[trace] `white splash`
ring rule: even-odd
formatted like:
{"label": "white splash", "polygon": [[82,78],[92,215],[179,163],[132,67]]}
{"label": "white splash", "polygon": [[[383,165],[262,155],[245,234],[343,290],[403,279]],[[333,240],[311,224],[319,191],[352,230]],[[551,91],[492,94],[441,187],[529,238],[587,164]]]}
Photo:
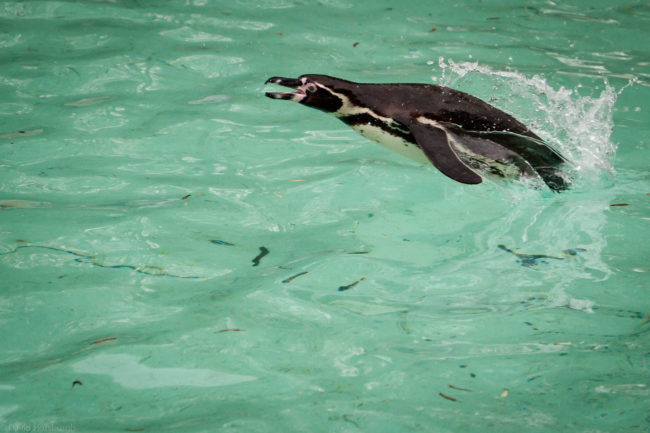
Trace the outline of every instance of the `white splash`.
{"label": "white splash", "polygon": [[[560,88],[556,89],[549,84],[543,74],[529,77],[515,71],[496,71],[477,62],[457,62],[439,57],[438,68],[442,71],[437,81],[442,85],[473,93],[490,103],[510,113],[533,129],[537,134],[563,154],[572,164],[577,175],[575,180],[580,184],[580,179],[585,177],[588,182],[606,173],[611,177],[615,172],[612,165],[617,145],[610,140],[613,128],[613,109],[618,96],[624,89],[634,84],[634,79],[617,92],[604,77],[599,96],[581,96],[579,92],[580,85],[575,89]],[[481,88],[485,90],[485,80],[486,76],[493,90],[487,96],[471,90],[479,83]]]}

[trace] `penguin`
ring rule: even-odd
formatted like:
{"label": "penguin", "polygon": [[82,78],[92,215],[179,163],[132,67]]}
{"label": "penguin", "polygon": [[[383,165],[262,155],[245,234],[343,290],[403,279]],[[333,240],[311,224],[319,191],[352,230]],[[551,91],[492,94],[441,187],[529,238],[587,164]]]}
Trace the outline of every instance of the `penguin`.
{"label": "penguin", "polygon": [[554,193],[569,189],[570,181],[562,169],[568,161],[523,124],[510,115],[469,94],[443,86],[415,83],[357,83],[326,75],[306,74],[297,78],[271,77],[265,82],[293,89],[287,92],[265,92],[266,96],[273,99],[290,100],[332,114],[363,136],[415,161],[432,164],[443,174],[460,183],[473,185],[481,183],[484,178],[524,178],[541,179]]}

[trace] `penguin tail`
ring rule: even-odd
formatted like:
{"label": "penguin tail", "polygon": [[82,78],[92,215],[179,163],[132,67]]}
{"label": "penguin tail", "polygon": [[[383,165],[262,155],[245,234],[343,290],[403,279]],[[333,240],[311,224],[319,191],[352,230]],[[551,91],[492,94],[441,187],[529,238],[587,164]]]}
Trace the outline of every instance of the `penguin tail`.
{"label": "penguin tail", "polygon": [[561,192],[569,189],[571,185],[571,181],[567,177],[567,175],[560,170],[555,168],[548,167],[546,168],[537,168],[536,170],[545,183],[549,186],[549,188],[555,192]]}

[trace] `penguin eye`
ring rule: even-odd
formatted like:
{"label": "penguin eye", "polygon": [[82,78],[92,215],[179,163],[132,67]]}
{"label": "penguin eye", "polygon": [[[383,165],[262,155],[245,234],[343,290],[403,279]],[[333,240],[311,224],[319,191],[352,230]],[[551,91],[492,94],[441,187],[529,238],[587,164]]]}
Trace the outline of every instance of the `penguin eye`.
{"label": "penguin eye", "polygon": [[312,93],[313,93],[317,91],[317,87],[316,85],[312,83],[308,83],[305,89],[306,89],[307,92]]}

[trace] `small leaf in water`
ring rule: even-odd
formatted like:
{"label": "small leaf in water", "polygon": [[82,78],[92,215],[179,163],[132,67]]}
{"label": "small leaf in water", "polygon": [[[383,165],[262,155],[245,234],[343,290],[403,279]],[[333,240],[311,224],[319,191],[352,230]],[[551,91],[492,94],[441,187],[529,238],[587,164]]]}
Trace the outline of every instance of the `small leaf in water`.
{"label": "small leaf in water", "polygon": [[219,245],[232,246],[236,245],[232,243],[231,243],[221,240],[213,239],[215,240],[210,240],[211,243]]}

